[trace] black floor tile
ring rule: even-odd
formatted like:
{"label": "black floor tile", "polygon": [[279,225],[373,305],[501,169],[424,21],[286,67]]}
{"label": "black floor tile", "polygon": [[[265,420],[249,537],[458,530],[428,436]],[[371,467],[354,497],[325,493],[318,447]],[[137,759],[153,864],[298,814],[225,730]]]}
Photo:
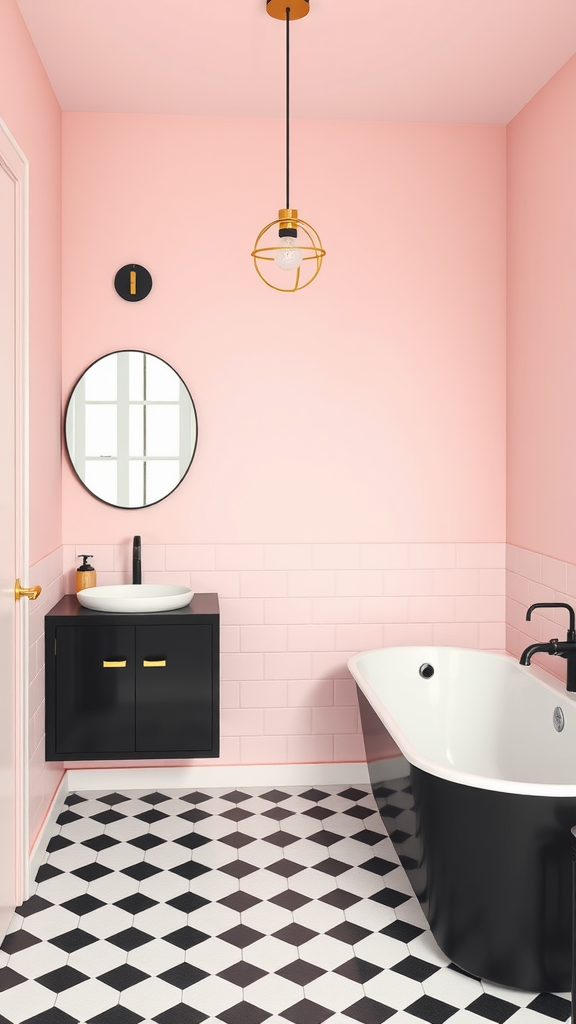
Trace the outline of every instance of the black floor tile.
{"label": "black floor tile", "polygon": [[120,842],[109,835],[103,834],[83,841],[82,840],[81,845],[98,852],[116,845]]}
{"label": "black floor tile", "polygon": [[366,845],[370,845],[373,846],[382,841],[386,837],[381,833],[366,828],[362,831],[355,833],[351,838]]}
{"label": "black floor tile", "polygon": [[62,904],[63,908],[68,910],[72,913],[81,916],[89,914],[93,911],[105,905],[104,902],[88,894],[84,894],[68,901]]}
{"label": "black floor tile", "polygon": [[218,868],[220,871],[238,879],[242,878],[258,870],[256,866],[247,863],[240,860],[236,860],[229,863]]}
{"label": "black floor tile", "polygon": [[352,945],[360,941],[372,933],[369,930],[352,922],[345,921],[331,929],[325,934],[340,941],[348,943]]}
{"label": "black floor tile", "polygon": [[123,949],[128,952],[153,940],[152,936],[134,927],[130,927],[114,935],[108,937],[107,941],[118,947]]}
{"label": "black floor tile", "polygon": [[243,891],[237,891],[216,901],[229,908],[240,913],[263,901],[261,899]]}
{"label": "black floor tile", "polygon": [[142,835],[134,837],[128,840],[129,844],[139,849],[146,851],[154,848],[165,843],[167,841],[162,838],[151,833],[146,833]]}
{"label": "black floor tile", "polygon": [[239,806],[238,806],[221,813],[221,817],[225,818],[232,821],[238,822],[254,816],[253,813]]}
{"label": "black floor tile", "polygon": [[9,967],[0,968],[0,992],[6,991],[27,980],[25,977]]}
{"label": "black floor tile", "polygon": [[37,978],[36,981],[57,994],[85,981],[88,980],[88,976],[67,965],[47,973]]}
{"label": "black floor tile", "polygon": [[320,897],[321,901],[344,911],[358,902],[363,898],[344,889],[338,888]]}
{"label": "black floor tile", "polygon": [[212,841],[208,837],[192,832],[173,840],[175,843],[188,849],[193,850],[201,847]]}
{"label": "black floor tile", "polygon": [[528,1008],[545,1015],[560,1021],[565,1021],[570,1017],[571,1011],[571,1004],[569,1000],[563,998],[550,993],[541,993],[533,1001],[528,1004]]}
{"label": "black floor tile", "polygon": [[239,832],[235,832],[219,838],[219,842],[221,842],[232,848],[239,849],[256,841],[256,837],[251,836],[247,836]]}
{"label": "black floor tile", "polygon": [[210,902],[203,897],[193,892],[187,892],[167,901],[169,905],[182,912],[188,914],[193,912],[208,904]]}
{"label": "black floor tile", "polygon": [[273,789],[267,793],[261,794],[260,797],[261,798],[277,804],[289,798],[290,794],[284,792],[276,789]]}
{"label": "black floor tile", "polygon": [[329,797],[331,795],[328,793],[314,788],[311,789],[298,795],[302,798],[316,803]]}
{"label": "black floor tile", "polygon": [[279,830],[276,832],[262,838],[262,840],[270,844],[283,849],[299,841],[299,837],[295,836],[290,833]]}
{"label": "black floor tile", "polygon": [[135,816],[135,818],[149,824],[152,824],[169,816],[164,812],[160,811],[154,807],[149,810],[141,813]]}
{"label": "black floor tile", "polygon": [[268,866],[268,870],[273,872],[286,878],[288,878],[304,870],[304,865],[298,864],[286,858],[282,859]]}
{"label": "black floor tile", "polygon": [[196,805],[210,799],[210,795],[196,791],[180,797],[183,801]]}
{"label": "black floor tile", "polygon": [[405,893],[400,892],[390,888],[385,888],[372,895],[368,898],[390,908],[395,908],[401,905],[411,898]]}
{"label": "black floor tile", "polygon": [[339,796],[353,801],[357,801],[367,797],[369,791],[365,790],[360,790],[356,788],[352,787],[348,787],[348,788],[339,792]]}
{"label": "black floor tile", "polygon": [[313,1001],[307,999],[303,999],[287,1009],[282,1010],[282,1016],[286,1018],[295,1024],[320,1024],[333,1014],[333,1011]]}
{"label": "black floor tile", "polygon": [[267,972],[256,966],[244,961],[239,962],[219,972],[218,976],[229,982],[238,986],[244,988],[256,981],[265,976]]}
{"label": "black floor tile", "polygon": [[188,926],[185,926],[165,936],[164,940],[184,950],[191,948],[210,938],[208,934]]}
{"label": "black floor tile", "polygon": [[191,823],[195,824],[204,819],[211,816],[207,812],[203,811],[199,808],[191,808],[189,811],[183,812],[176,816]]}
{"label": "black floor tile", "polygon": [[56,835],[51,837],[46,846],[46,850],[49,854],[73,845],[72,841],[60,835]]}
{"label": "black floor tile", "polygon": [[237,804],[243,802],[248,799],[250,799],[250,795],[236,790],[230,793],[222,796],[224,797],[221,798],[233,803]]}
{"label": "black floor tile", "polygon": [[409,956],[391,967],[391,970],[419,982],[423,982],[429,977],[440,969],[438,965],[430,963],[415,956]]}
{"label": "black floor tile", "polygon": [[105,825],[111,824],[126,817],[126,815],[110,809],[109,810],[103,811],[91,816],[91,819]]}
{"label": "black floor tile", "polygon": [[138,1024],[145,1019],[138,1014],[121,1005],[117,1005],[96,1016],[89,1018],[87,1024]]}
{"label": "black floor tile", "polygon": [[272,934],[277,939],[295,946],[300,946],[316,936],[318,933],[298,923],[293,922]]}
{"label": "black floor tile", "polygon": [[65,805],[71,806],[79,803],[86,802],[86,798],[83,797],[75,793],[70,793],[65,799]]}
{"label": "black floor tile", "polygon": [[288,889],[273,897],[271,897],[269,901],[292,912],[304,905],[310,902],[310,898],[293,890]]}
{"label": "black floor tile", "polygon": [[321,871],[334,877],[335,877],[351,869],[351,865],[331,857],[313,866],[315,869]]}
{"label": "black floor tile", "polygon": [[504,1024],[518,1009],[518,1007],[506,1000],[485,993],[475,1000],[465,1008],[469,1011],[475,1013],[498,1024]]}
{"label": "black floor tile", "polygon": [[304,814],[320,821],[332,816],[336,813],[332,810],[322,806],[315,805],[303,811]]}
{"label": "black floor tile", "polygon": [[220,934],[219,938],[223,941],[227,942],[241,949],[250,945],[263,937],[263,933],[242,924],[240,924]]}
{"label": "black floor tile", "polygon": [[218,1014],[218,1018],[228,1024],[259,1024],[271,1016],[269,1012],[246,1001],[243,1001],[225,1010]]}
{"label": "black floor tile", "polygon": [[177,1003],[171,1008],[157,1015],[153,1020],[160,1024],[198,1024],[207,1019],[206,1015],[194,1008],[182,1003]]}
{"label": "black floor tile", "polygon": [[99,976],[98,980],[103,983],[118,991],[122,991],[146,979],[148,975],[128,964],[124,964]]}
{"label": "black floor tile", "polygon": [[343,837],[326,829],[327,830],[322,830],[307,837],[311,841],[323,846],[327,847],[341,841]]}
{"label": "black floor tile", "polygon": [[90,882],[111,873],[111,869],[95,862],[73,870],[72,873],[73,874],[85,881]]}
{"label": "black floor tile", "polygon": [[42,864],[39,869],[34,880],[38,883],[49,880],[51,878],[63,873],[63,871],[50,864]]}
{"label": "black floor tile", "polygon": [[374,857],[358,866],[362,868],[362,869],[371,871],[376,874],[384,876],[391,871],[397,868],[398,864],[379,857]]}
{"label": "black floor tile", "polygon": [[23,928],[5,936],[0,948],[3,951],[11,955],[12,954],[18,952],[38,943],[41,941],[38,937],[27,932]]}
{"label": "black floor tile", "polygon": [[381,929],[382,935],[388,935],[390,939],[398,939],[399,942],[411,942],[417,935],[421,935],[424,930],[423,928],[417,928],[416,925],[409,925],[407,921],[394,921],[392,925],[386,925],[386,927]]}
{"label": "black floor tile", "polygon": [[81,816],[70,810],[66,810],[59,815],[56,820],[56,824],[60,826],[65,825],[71,823],[76,820],[80,820]]}
{"label": "black floor tile", "polygon": [[381,972],[384,968],[372,963],[357,957],[354,957],[342,965],[334,968],[334,972],[362,985]]}
{"label": "black floor tile", "polygon": [[280,821],[293,816],[295,812],[291,811],[284,807],[276,806],[263,812],[263,816],[275,820]]}
{"label": "black floor tile", "polygon": [[47,941],[68,953],[71,953],[97,941],[96,936],[90,934],[80,928],[76,928],[53,938]]}
{"label": "black floor tile", "polygon": [[343,1013],[347,1016],[364,1024],[381,1024],[395,1014],[396,1010],[380,1002],[367,997],[363,997],[355,1003],[345,1009]]}
{"label": "black floor tile", "polygon": [[197,863],[193,861],[189,861],[170,869],[174,873],[189,880],[189,881],[211,870],[210,868],[202,864]]}
{"label": "black floor tile", "polygon": [[148,897],[143,894],[138,892],[116,902],[114,905],[132,915],[140,913],[154,906],[158,905],[158,901]]}
{"label": "black floor tile", "polygon": [[55,1006],[39,1014],[22,1021],[22,1024],[78,1024],[77,1020]]}
{"label": "black floor tile", "polygon": [[343,813],[350,816],[355,817],[361,820],[366,818],[370,816],[373,812],[368,808],[362,805],[357,805],[346,809]]}
{"label": "black floor tile", "polygon": [[16,913],[25,918],[38,913],[52,906],[53,904],[37,895],[34,894],[16,909]]}
{"label": "black floor tile", "polygon": [[116,792],[112,793],[98,798],[99,801],[111,806],[126,802],[129,798],[122,794]]}
{"label": "black floor tile", "polygon": [[161,803],[166,801],[170,798],[164,794],[158,792],[154,792],[145,796],[140,797],[141,800],[154,806]]}
{"label": "black floor tile", "polygon": [[279,969],[275,972],[282,977],[287,979],[298,985],[305,986],[327,972],[325,970],[302,959],[298,958],[291,963]]}
{"label": "black floor tile", "polygon": [[457,1012],[457,1008],[447,1003],[427,995],[425,995],[406,1008],[406,1012],[411,1014],[431,1024],[442,1024]]}
{"label": "black floor tile", "polygon": [[125,874],[136,880],[141,881],[151,876],[160,872],[161,868],[143,861],[129,866],[120,870]]}
{"label": "black floor tile", "polygon": [[182,963],[166,971],[159,976],[162,980],[172,985],[178,989],[183,990],[209,976],[207,972],[187,963]]}

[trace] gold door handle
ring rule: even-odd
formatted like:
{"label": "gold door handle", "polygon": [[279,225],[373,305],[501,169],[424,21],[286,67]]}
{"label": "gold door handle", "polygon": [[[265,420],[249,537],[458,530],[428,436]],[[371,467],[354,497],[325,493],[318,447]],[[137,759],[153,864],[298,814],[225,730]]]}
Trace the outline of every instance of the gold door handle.
{"label": "gold door handle", "polygon": [[124,668],[127,664],[127,660],[121,661],[103,661],[103,668]]}
{"label": "gold door handle", "polygon": [[162,660],[154,660],[156,661],[148,660],[143,660],[143,667],[166,667],[166,659]]}
{"label": "gold door handle", "polygon": [[27,597],[31,600],[36,600],[40,594],[42,589],[41,586],[37,585],[31,588],[25,588],[21,586],[20,579],[18,578],[15,583],[14,592],[15,596],[15,600],[19,600],[23,596]]}

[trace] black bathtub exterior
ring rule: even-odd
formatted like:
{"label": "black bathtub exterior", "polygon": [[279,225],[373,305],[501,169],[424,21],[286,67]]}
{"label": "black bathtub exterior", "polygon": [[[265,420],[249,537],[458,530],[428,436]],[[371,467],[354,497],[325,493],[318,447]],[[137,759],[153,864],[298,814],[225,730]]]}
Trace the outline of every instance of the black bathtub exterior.
{"label": "black bathtub exterior", "polygon": [[570,992],[572,976],[572,895],[571,828],[576,824],[576,798],[528,796],[481,789],[447,781],[410,765],[407,777],[393,782],[382,780],[382,763],[370,755],[378,746],[377,735],[386,729],[359,688],[358,693],[371,785],[383,821],[440,949],[460,968],[477,977],[511,987],[533,991]]}

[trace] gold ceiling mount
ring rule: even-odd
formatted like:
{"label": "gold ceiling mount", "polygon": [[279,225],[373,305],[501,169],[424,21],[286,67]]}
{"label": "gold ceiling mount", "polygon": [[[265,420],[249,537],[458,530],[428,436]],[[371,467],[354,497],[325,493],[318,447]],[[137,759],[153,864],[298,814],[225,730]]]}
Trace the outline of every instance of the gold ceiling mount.
{"label": "gold ceiling mount", "polygon": [[286,20],[286,8],[289,7],[290,11],[290,20],[292,21],[300,19],[306,16],[309,12],[309,0],[267,0],[266,11],[272,17],[284,21]]}

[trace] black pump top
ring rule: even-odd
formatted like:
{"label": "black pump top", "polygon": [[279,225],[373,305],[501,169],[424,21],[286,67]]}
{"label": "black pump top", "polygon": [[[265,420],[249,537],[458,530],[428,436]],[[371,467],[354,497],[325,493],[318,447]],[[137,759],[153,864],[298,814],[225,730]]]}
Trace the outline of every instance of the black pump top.
{"label": "black pump top", "polygon": [[82,558],[83,562],[81,566],[79,566],[77,571],[81,572],[90,571],[95,571],[93,566],[87,563],[88,558],[93,557],[90,553],[86,555],[81,555],[76,557]]}

